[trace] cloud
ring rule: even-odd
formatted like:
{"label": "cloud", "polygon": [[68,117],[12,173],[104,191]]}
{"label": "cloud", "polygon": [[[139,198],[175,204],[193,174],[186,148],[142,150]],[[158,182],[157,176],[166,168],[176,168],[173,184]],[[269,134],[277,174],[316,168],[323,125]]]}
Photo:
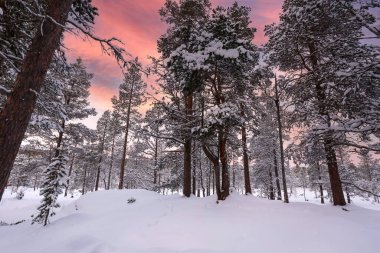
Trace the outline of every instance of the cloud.
{"label": "cloud", "polygon": [[[138,56],[143,65],[149,64],[148,56],[157,56],[156,43],[161,34],[165,32],[166,26],[160,19],[158,11],[163,5],[165,0],[94,0],[94,4],[99,10],[100,15],[96,18],[96,23],[94,30],[97,35],[104,38],[117,37],[123,41],[128,52],[134,56]],[[77,37],[71,34],[65,34],[64,45],[68,48],[67,53],[68,59],[71,61],[78,57],[82,58],[89,72],[94,74],[93,83],[91,90],[90,103],[98,110],[98,116],[85,123],[94,128],[95,121],[104,111],[111,108],[111,103],[109,100],[112,96],[117,94],[118,87],[122,80],[122,73],[116,62],[116,60],[102,52],[100,46],[96,42]],[[265,43],[266,39],[263,30],[265,25],[272,23],[278,20],[278,15],[281,10],[282,0],[237,0],[239,4],[248,6],[252,8],[252,25],[258,29],[254,42],[259,45]],[[213,6],[217,5],[230,6],[235,0],[212,0]]]}

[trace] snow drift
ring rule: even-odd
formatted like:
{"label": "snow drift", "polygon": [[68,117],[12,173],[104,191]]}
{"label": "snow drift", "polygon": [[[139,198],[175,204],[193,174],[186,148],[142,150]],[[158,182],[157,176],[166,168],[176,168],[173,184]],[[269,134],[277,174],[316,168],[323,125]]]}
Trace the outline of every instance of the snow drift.
{"label": "snow drift", "polygon": [[[338,207],[317,205],[306,203],[296,203],[284,204],[278,201],[271,201],[250,196],[244,196],[234,193],[225,201],[217,204],[214,197],[186,199],[178,195],[164,196],[144,190],[112,190],[90,193],[70,203],[66,202],[48,226],[30,225],[30,220],[16,226],[0,226],[0,243],[2,252],[13,253],[69,253],[177,253],[181,252],[192,253],[245,253],[249,252],[264,253],[287,252],[330,253],[355,253],[359,252],[372,253],[379,252],[380,224],[380,212],[351,205],[345,211]],[[2,214],[0,204],[0,220]]]}

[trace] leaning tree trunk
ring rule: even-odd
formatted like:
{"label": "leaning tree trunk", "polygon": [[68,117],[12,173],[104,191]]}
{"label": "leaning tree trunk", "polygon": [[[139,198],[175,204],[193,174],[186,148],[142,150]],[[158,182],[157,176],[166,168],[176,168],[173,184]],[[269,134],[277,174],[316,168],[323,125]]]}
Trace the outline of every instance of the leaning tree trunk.
{"label": "leaning tree trunk", "polygon": [[[0,114],[0,162],[1,166],[0,171],[0,200],[2,196],[5,188],[14,162],[35,106],[38,94],[43,86],[45,77],[55,51],[58,47],[64,30],[62,26],[56,24],[49,19],[45,19],[38,30],[36,30],[36,34],[25,56],[21,69],[16,78],[14,90],[8,97]],[[60,24],[64,24],[68,16],[73,0],[63,0],[61,1],[47,0],[47,15]]]}

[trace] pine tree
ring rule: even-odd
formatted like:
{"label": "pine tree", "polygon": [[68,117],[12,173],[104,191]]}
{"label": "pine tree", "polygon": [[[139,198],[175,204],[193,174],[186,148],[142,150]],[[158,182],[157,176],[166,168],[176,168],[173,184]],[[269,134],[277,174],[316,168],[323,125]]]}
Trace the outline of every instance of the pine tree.
{"label": "pine tree", "polygon": [[[336,156],[335,147],[340,145],[351,146],[360,146],[352,136],[368,136],[377,132],[373,130],[379,125],[377,112],[379,103],[375,98],[379,79],[376,75],[378,71],[376,66],[370,63],[377,61],[376,51],[373,47],[361,43],[363,23],[358,19],[352,11],[342,7],[342,1],[320,0],[313,1],[299,0],[288,0],[284,2],[279,24],[268,26],[265,31],[270,38],[266,48],[269,50],[271,62],[282,71],[287,72],[289,81],[287,87],[287,91],[295,107],[294,111],[298,124],[310,130],[304,137],[311,141],[320,139],[324,146],[326,159],[328,167],[334,205],[346,205],[341,184]],[[350,6],[355,1],[343,1]]]}
{"label": "pine tree", "polygon": [[115,109],[112,113],[112,118],[111,116],[109,131],[110,131],[109,135],[111,139],[110,142],[112,142],[111,147],[109,162],[108,176],[107,181],[107,189],[109,190],[111,187],[111,180],[113,169],[115,157],[115,143],[117,135],[121,132],[121,128],[120,115]]}
{"label": "pine tree", "polygon": [[119,89],[119,98],[113,98],[112,101],[115,110],[120,114],[121,120],[125,123],[124,130],[124,138],[123,151],[121,163],[120,168],[119,185],[119,189],[123,189],[124,185],[124,181],[126,161],[128,140],[128,137],[131,125],[131,121],[135,115],[139,115],[137,108],[145,102],[146,100],[144,96],[146,87],[146,83],[142,80],[141,69],[141,65],[137,58],[136,58],[128,68],[124,75],[124,80]]}
{"label": "pine tree", "polygon": [[49,222],[49,218],[55,214],[54,209],[60,207],[57,201],[58,197],[63,191],[66,186],[66,174],[67,168],[66,166],[68,158],[61,154],[54,158],[52,162],[47,168],[44,173],[46,175],[43,183],[41,187],[40,194],[44,198],[41,200],[41,204],[38,208],[39,213],[33,218],[33,223],[35,222],[43,224],[45,227]]}
{"label": "pine tree", "polygon": [[[58,47],[64,28],[56,25],[50,20],[46,20],[41,28],[34,37],[22,63],[21,71],[17,76],[13,91],[8,97],[0,113],[0,162],[2,165],[0,172],[0,198],[2,196],[8,180],[10,172],[26,130],[37,99],[37,94],[43,85],[46,73],[55,51]],[[59,23],[65,23],[73,1],[61,1],[57,2],[48,0],[47,5],[46,14],[51,17]]]}
{"label": "pine tree", "polygon": [[[191,0],[178,3],[169,0],[161,13],[165,19],[171,26],[167,33],[162,36],[158,44],[165,70],[161,76],[163,90],[171,97],[172,101],[168,103],[169,113],[176,119],[177,133],[184,146],[184,196],[191,196],[191,183],[192,159],[194,136],[200,140],[206,156],[213,162],[216,176],[218,199],[225,199],[229,193],[229,185],[228,156],[227,152],[229,135],[242,121],[240,105],[243,102],[238,100],[238,95],[247,87],[250,73],[257,61],[257,52],[251,41],[255,30],[250,27],[249,8],[235,4],[229,8],[217,7],[211,11],[209,1],[200,1]],[[218,157],[209,146],[215,141],[217,142],[219,155]]]}
{"label": "pine tree", "polygon": [[111,115],[109,110],[108,112],[108,110],[104,112],[100,118],[97,123],[97,133],[99,144],[99,148],[98,150],[99,154],[96,179],[95,187],[95,191],[97,191],[98,190],[100,177],[101,167],[103,159],[103,153],[105,149],[106,143],[106,134],[108,130],[111,119]]}
{"label": "pine tree", "polygon": [[207,19],[210,6],[209,0],[186,0],[178,2],[171,0],[167,0],[164,6],[160,11],[160,15],[169,26],[167,32],[162,36],[158,42],[158,50],[162,55],[162,61],[165,62],[166,68],[169,72],[166,80],[173,82],[166,86],[166,90],[171,89],[170,85],[174,86],[176,90],[180,95],[179,99],[183,116],[184,116],[183,123],[186,127],[180,132],[184,141],[184,165],[183,192],[186,197],[191,196],[191,157],[192,149],[191,123],[193,120],[193,95],[201,86],[201,74],[196,65],[191,64],[186,64],[186,53],[190,56],[198,50],[199,42],[197,36],[205,25]]}
{"label": "pine tree", "polygon": [[[24,14],[34,21],[32,36],[27,36],[30,34],[29,27],[21,26],[15,26],[16,29],[21,28],[16,33],[21,34],[29,41],[26,43],[21,39],[18,44],[8,43],[7,39],[14,39],[10,36],[0,38],[6,38],[4,45],[30,45],[23,55],[23,48],[14,50],[13,51],[25,56],[22,59],[16,58],[17,61],[21,61],[19,71],[15,76],[11,91],[0,86],[1,93],[6,95],[7,97],[0,111],[0,162],[2,166],[0,170],[0,199],[2,196],[5,188],[15,159],[36,104],[37,97],[43,86],[47,71],[57,49],[59,49],[63,33],[66,28],[73,31],[76,29],[101,44],[103,50],[112,55],[123,64],[127,62],[125,59],[125,50],[116,44],[114,44],[120,41],[114,38],[105,40],[94,36],[92,32],[92,26],[94,22],[94,17],[98,14],[97,10],[92,4],[90,0],[70,0],[60,1],[46,0],[43,5],[40,1],[17,1],[18,7],[9,9],[4,8],[5,15],[1,15],[0,20],[0,25],[4,22],[8,25],[13,25],[13,19],[3,20],[3,16],[16,17],[23,21]],[[7,48],[2,45],[0,47],[0,55],[7,56],[3,60],[8,62],[12,68],[13,57],[14,53],[7,55]],[[17,12],[22,11],[22,14]]]}

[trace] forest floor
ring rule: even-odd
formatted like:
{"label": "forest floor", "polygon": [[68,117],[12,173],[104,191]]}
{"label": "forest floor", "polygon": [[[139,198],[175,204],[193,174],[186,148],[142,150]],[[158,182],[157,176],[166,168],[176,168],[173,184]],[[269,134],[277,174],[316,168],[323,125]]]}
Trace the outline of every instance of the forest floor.
{"label": "forest floor", "polygon": [[[276,253],[300,252],[314,253],[378,253],[380,246],[380,205],[356,198],[353,204],[347,205],[343,211],[341,207],[335,207],[330,204],[318,205],[313,193],[308,193],[309,202],[294,202],[303,200],[303,196],[293,197],[290,204],[233,193],[226,201],[217,203],[214,197],[199,198],[193,197],[186,199],[177,194],[165,196],[144,190],[114,190],[89,193],[82,197],[67,198],[59,197],[62,206],[51,219],[51,223],[44,228],[39,224],[31,225],[30,215],[35,213],[40,199],[37,191],[27,191],[23,200],[18,200],[7,190],[0,206],[0,245],[1,252],[12,253],[141,253]],[[21,220],[27,220],[17,225],[7,225]],[[376,210],[360,207],[366,206]]]}

